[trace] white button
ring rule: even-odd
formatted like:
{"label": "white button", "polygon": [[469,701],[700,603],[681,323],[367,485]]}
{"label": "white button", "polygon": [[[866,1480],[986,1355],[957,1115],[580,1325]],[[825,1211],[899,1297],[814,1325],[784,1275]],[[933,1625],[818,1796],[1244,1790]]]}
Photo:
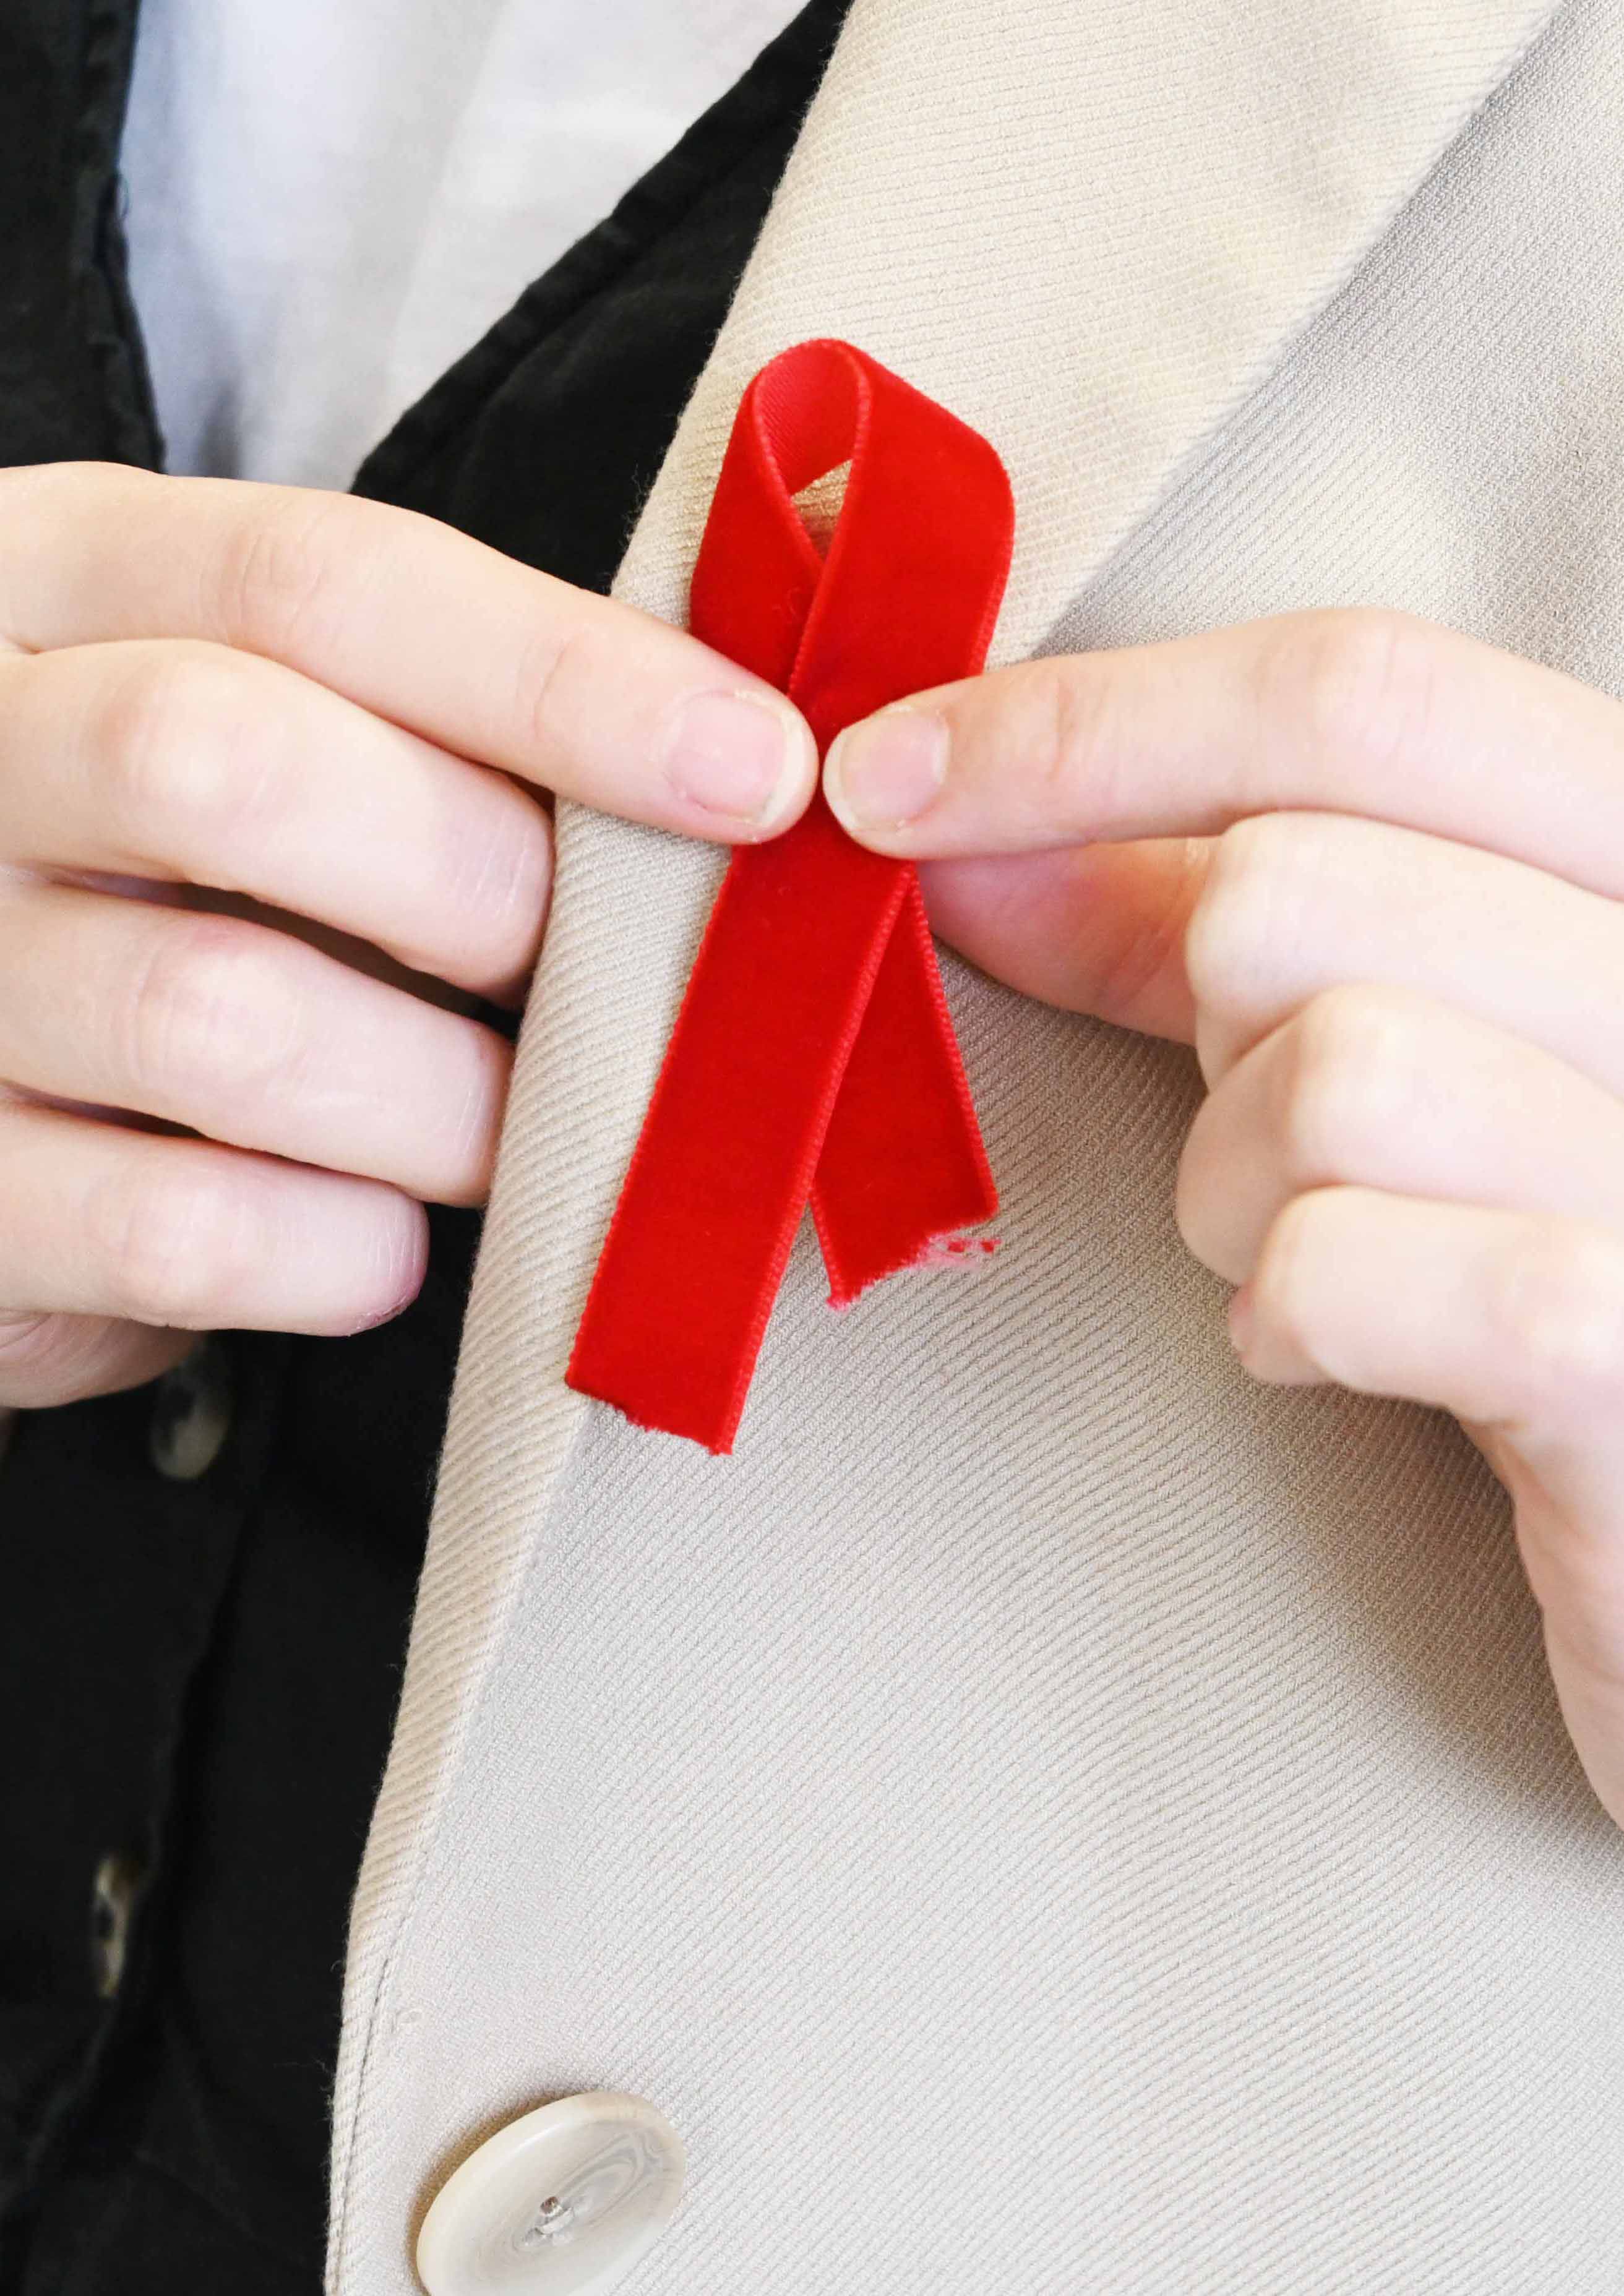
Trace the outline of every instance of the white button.
{"label": "white button", "polygon": [[543,2105],[499,2130],[459,2167],[436,2197],[422,2223],[416,2246],[417,2268],[430,2296],[603,2296],[619,2285],[661,2235],[677,2209],[685,2167],[682,2141],[662,2114],[642,2099],[613,2093],[589,2093]]}
{"label": "white button", "polygon": [[157,1381],[149,1432],[150,1456],[158,1472],[168,1479],[186,1482],[200,1479],[215,1464],[230,1431],[232,1420],[232,1386],[230,1364],[223,1345],[214,1337],[204,1337],[179,1364]]}

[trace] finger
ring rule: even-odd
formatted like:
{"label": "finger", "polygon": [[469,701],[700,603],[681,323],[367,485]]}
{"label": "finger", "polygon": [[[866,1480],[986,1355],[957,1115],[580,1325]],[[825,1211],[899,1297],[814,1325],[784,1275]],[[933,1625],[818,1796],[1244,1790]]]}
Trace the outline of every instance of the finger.
{"label": "finger", "polygon": [[144,1384],[178,1363],[196,1342],[192,1332],[154,1329],[102,1317],[0,1315],[0,1412],[51,1407]]}
{"label": "finger", "polygon": [[279,932],[250,923],[58,886],[18,884],[0,898],[0,1075],[33,1092],[166,1119],[232,1144],[388,1182],[426,1201],[475,1203],[486,1195],[511,1063],[511,1049],[496,1031],[370,979]]}
{"label": "finger", "polygon": [[1259,1379],[1291,1384],[1332,1380],[1362,1393],[1404,1398],[1448,1409],[1487,1439],[1516,1500],[1519,1545],[1543,1619],[1557,1691],[1581,1759],[1604,1805],[1624,1824],[1624,1237],[1583,1222],[1421,1201],[1359,1188],[1331,1188],[1295,1197],[1272,1227],[1253,1280],[1231,1302],[1230,1326],[1243,1364]]}
{"label": "finger", "polygon": [[1252,1279],[1231,1300],[1230,1328],[1246,1367],[1258,1377],[1289,1385],[1332,1381],[1361,1393],[1412,1398],[1497,1431],[1543,1476],[1552,1500],[1618,1539],[1619,1592],[1624,1586],[1624,1236],[1591,1223],[1477,1207],[1432,1203],[1356,1186],[1317,1189],[1292,1199],[1269,1230]]}
{"label": "finger", "polygon": [[824,775],[831,804],[854,835],[888,853],[938,856],[1033,849],[1086,841],[1216,834],[1238,819],[1284,808],[1335,810],[1391,821],[1520,857],[1603,893],[1624,893],[1624,709],[1607,696],[1559,673],[1401,614],[1354,611],[1291,615],[1154,645],[1034,660],[918,696],[849,730],[831,748]]}
{"label": "finger", "polygon": [[507,994],[533,967],[545,921],[551,872],[550,827],[540,806],[505,775],[472,766],[283,667],[261,658],[196,642],[115,642],[0,660],[0,858],[27,866],[78,869],[236,890],[376,944],[412,968],[490,996]]}
{"label": "finger", "polygon": [[1343,1183],[1403,1195],[1595,1223],[1624,1235],[1624,1103],[1549,1054],[1451,1007],[1407,991],[1353,985],[1318,995],[1228,1070],[1197,1112],[1180,1160],[1177,1201],[1178,1228],[1195,1256],[1232,1283],[1249,1278],[1275,1219],[1295,1195]]}
{"label": "finger", "polygon": [[1216,841],[1202,894],[1192,913],[1184,953],[1197,1005],[1196,1044],[1209,1082],[1312,996],[1338,983],[1366,982],[1408,988],[1456,1005],[1552,1053],[1613,1092],[1624,1092],[1624,908],[1528,865],[1409,830],[1332,815],[1282,814],[1242,823]]}
{"label": "finger", "polygon": [[[12,1317],[55,1314],[187,1331],[231,1327],[343,1335],[383,1321],[414,1297],[425,1265],[427,1226],[422,1208],[392,1187],[198,1142],[138,1132],[15,1102],[0,1111],[0,1302]],[[18,1357],[16,1325],[8,1353]]]}
{"label": "finger", "polygon": [[619,603],[578,591],[420,514],[354,496],[227,480],[161,478],[113,465],[58,464],[0,474],[0,633],[35,652],[118,639],[197,637],[272,658],[451,751],[508,770],[586,804],[693,835],[739,840],[776,833],[803,809],[816,778],[810,730],[783,697],[685,634]]}
{"label": "finger", "polygon": [[1185,933],[1205,876],[1210,840],[1176,839],[924,863],[920,873],[933,929],[975,964],[1015,988],[1066,1010],[1089,1013],[1116,1024],[1187,1042],[1193,1038],[1194,1006],[1185,961]]}

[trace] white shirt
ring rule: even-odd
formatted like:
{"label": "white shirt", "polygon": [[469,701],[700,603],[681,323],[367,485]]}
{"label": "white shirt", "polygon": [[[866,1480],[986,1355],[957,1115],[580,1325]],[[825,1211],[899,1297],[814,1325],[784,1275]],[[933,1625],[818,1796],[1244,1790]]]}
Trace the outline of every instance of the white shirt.
{"label": "white shirt", "polygon": [[172,470],[341,487],[394,420],[724,92],[797,11],[794,0],[144,0],[123,155],[132,276]]}

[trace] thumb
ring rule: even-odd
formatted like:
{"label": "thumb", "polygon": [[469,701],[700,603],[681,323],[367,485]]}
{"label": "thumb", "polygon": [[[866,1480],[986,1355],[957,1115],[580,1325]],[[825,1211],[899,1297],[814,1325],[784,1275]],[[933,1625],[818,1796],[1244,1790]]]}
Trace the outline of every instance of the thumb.
{"label": "thumb", "polygon": [[921,863],[920,874],[933,929],[981,970],[1027,995],[1143,1032],[1192,1042],[1195,1013],[1183,954],[1187,923],[1205,878],[1213,840],[1174,838]]}

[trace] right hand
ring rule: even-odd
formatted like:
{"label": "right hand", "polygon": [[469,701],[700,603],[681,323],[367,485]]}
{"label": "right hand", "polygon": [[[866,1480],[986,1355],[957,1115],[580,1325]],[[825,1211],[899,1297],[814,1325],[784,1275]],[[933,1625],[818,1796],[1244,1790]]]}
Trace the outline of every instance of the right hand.
{"label": "right hand", "polygon": [[338,1335],[384,1321],[415,1296],[427,1251],[423,1202],[479,1203],[488,1188],[511,1059],[502,1033],[449,1004],[519,1001],[541,943],[552,876],[550,824],[540,790],[690,835],[740,842],[776,833],[802,811],[816,779],[812,736],[782,697],[679,630],[526,568],[424,517],[349,496],[226,481],[160,478],[113,465],[58,464],[0,473],[0,1406],[44,1405],[139,1383],[178,1360],[200,1329],[229,1326]]}

